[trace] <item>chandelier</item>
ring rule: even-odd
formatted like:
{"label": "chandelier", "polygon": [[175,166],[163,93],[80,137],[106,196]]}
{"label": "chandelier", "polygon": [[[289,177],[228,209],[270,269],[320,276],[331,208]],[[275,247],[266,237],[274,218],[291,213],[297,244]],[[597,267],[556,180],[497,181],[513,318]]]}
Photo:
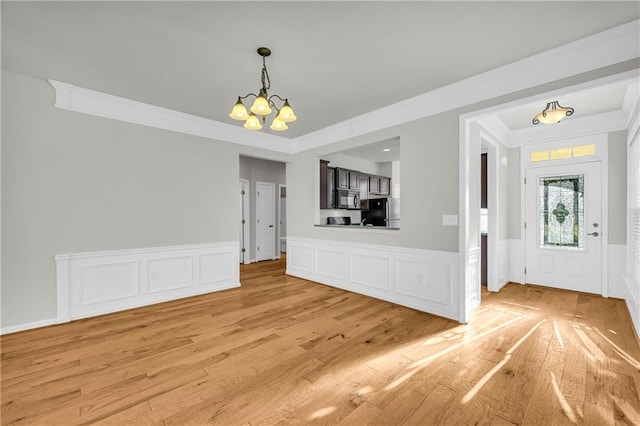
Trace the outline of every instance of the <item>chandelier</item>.
{"label": "chandelier", "polygon": [[570,116],[574,113],[574,109],[569,107],[570,108],[563,107],[559,105],[558,101],[554,101],[546,104],[546,108],[535,116],[532,121],[534,125],[541,123],[548,124],[555,123],[559,123],[564,117]]}
{"label": "chandelier", "polygon": [[[244,127],[249,130],[260,130],[274,108],[277,112],[269,128],[276,131],[283,131],[288,129],[287,123],[295,121],[297,118],[287,99],[274,94],[269,96],[268,91],[270,88],[270,80],[266,66],[266,62],[265,58],[271,54],[270,49],[265,47],[259,47],[256,52],[263,58],[263,64],[261,76],[262,87],[258,94],[250,93],[244,96],[239,96],[237,101],[229,115],[232,119],[245,121]],[[242,101],[250,96],[255,97],[249,113]],[[274,100],[275,97],[283,104],[279,109]]]}

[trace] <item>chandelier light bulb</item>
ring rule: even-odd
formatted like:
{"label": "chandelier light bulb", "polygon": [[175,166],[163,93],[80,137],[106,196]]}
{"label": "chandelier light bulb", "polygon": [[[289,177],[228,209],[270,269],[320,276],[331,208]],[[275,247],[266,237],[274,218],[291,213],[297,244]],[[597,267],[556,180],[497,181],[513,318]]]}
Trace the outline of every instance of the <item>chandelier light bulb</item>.
{"label": "chandelier light bulb", "polygon": [[272,110],[269,105],[269,101],[262,94],[255,99],[250,111],[257,115],[266,116],[272,113]]}
{"label": "chandelier light bulb", "polygon": [[297,118],[293,110],[286,99],[285,102],[282,108],[279,113],[278,117],[281,121],[286,122],[292,122],[296,120]]}
{"label": "chandelier light bulb", "polygon": [[258,118],[253,112],[246,121],[243,127],[249,130],[260,130],[262,127]]}
{"label": "chandelier light bulb", "polygon": [[249,117],[249,115],[245,107],[240,98],[238,98],[238,100],[234,106],[230,114],[229,115],[231,119],[246,121]]}
{"label": "chandelier light bulb", "polygon": [[270,127],[270,129],[277,131],[283,131],[288,129],[288,127],[286,123],[277,117],[279,117],[278,115],[273,121]]}

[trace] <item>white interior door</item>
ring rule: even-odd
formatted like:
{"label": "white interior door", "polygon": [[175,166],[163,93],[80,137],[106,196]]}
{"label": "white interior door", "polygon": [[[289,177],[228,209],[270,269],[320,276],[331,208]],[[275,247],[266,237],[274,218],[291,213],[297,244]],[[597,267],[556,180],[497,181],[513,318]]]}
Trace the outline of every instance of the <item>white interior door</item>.
{"label": "white interior door", "polygon": [[602,294],[602,254],[603,234],[601,226],[602,210],[602,182],[600,161],[556,166],[526,168],[525,231],[526,249],[525,280],[528,283],[598,294]]}
{"label": "white interior door", "polygon": [[256,182],[256,261],[267,260],[275,259],[275,183],[268,183]]}

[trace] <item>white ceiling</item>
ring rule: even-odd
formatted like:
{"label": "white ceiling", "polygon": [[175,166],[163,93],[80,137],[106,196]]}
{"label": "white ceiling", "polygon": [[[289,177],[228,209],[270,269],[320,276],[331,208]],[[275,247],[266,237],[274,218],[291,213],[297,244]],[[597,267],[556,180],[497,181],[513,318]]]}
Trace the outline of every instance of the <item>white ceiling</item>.
{"label": "white ceiling", "polygon": [[365,145],[358,146],[358,147],[340,151],[341,154],[378,163],[391,162],[400,160],[400,138],[393,138],[391,139],[385,140]]}
{"label": "white ceiling", "polygon": [[[260,46],[270,47],[273,53],[267,60],[273,93],[289,98],[299,118],[282,137],[295,138],[377,109],[639,18],[639,2],[486,2],[482,1],[464,2],[266,2],[1,2],[2,6],[2,68],[9,71],[59,81],[239,126],[227,116],[238,95],[259,90],[261,59],[254,51]],[[517,130],[533,113],[529,109],[504,115],[503,122]],[[589,110],[589,99],[558,99],[563,103],[571,103],[582,114]],[[606,95],[610,108],[618,104],[620,93]]]}

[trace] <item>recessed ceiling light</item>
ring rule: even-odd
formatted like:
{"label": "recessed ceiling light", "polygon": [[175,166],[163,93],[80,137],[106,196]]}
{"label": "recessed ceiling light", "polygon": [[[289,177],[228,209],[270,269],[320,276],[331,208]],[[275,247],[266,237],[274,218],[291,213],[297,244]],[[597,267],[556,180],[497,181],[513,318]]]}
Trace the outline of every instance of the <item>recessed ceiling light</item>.
{"label": "recessed ceiling light", "polygon": [[388,152],[392,150],[389,148],[385,148],[381,150],[384,152]]}

